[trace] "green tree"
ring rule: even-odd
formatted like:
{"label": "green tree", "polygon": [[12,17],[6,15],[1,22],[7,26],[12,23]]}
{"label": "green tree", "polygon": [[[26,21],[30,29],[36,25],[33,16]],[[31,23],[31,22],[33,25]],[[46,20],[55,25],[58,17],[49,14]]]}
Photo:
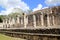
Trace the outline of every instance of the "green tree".
{"label": "green tree", "polygon": [[5,15],[0,15],[0,22],[3,22],[3,19],[7,16]]}
{"label": "green tree", "polygon": [[17,15],[22,16],[23,11],[19,8],[14,8],[12,12],[7,16],[12,17],[14,17],[14,19]]}

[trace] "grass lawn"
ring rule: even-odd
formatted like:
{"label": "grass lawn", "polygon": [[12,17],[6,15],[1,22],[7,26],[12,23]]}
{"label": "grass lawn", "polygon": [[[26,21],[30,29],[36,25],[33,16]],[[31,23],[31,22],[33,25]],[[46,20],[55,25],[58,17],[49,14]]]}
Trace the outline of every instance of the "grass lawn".
{"label": "grass lawn", "polygon": [[15,38],[11,37],[1,34],[0,35],[0,40],[25,40],[20,38]]}

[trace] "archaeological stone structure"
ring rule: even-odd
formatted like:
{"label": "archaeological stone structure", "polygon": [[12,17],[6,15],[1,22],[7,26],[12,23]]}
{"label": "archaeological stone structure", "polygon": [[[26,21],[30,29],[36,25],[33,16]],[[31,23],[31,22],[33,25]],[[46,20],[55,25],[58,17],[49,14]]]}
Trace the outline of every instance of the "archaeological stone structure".
{"label": "archaeological stone structure", "polygon": [[5,28],[7,28],[18,27],[16,28],[20,27],[18,28],[22,27],[26,28],[30,27],[28,28],[34,27],[32,28],[37,28],[44,27],[42,28],[47,27],[53,27],[51,28],[55,27],[59,28],[60,22],[60,6],[56,7],[48,8],[36,11],[29,14],[22,13],[23,16],[21,16],[17,15],[16,19],[12,18],[13,17],[5,18],[3,21],[3,25],[7,27]]}
{"label": "archaeological stone structure", "polygon": [[[3,33],[5,32],[6,33],[6,35],[14,36],[14,37],[21,37],[21,38],[27,39],[27,40],[60,40],[60,6],[56,6],[56,7],[49,7],[49,8],[41,9],[41,10],[37,10],[37,11],[31,13],[30,14],[22,13],[22,16],[17,15],[16,18],[10,17],[9,18],[5,18],[3,19],[3,29],[0,30],[3,31]],[[6,32],[5,32],[6,31]]]}

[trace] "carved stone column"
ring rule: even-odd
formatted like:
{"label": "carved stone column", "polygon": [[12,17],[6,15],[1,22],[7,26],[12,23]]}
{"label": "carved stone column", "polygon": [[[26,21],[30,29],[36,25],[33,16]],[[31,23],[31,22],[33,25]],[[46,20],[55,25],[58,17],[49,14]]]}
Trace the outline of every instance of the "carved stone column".
{"label": "carved stone column", "polygon": [[55,21],[54,16],[53,14],[52,17],[53,21],[52,19],[53,23],[53,27],[55,24],[55,23],[54,19]]}
{"label": "carved stone column", "polygon": [[20,21],[21,19],[21,24],[23,24],[23,21],[21,17]]}
{"label": "carved stone column", "polygon": [[47,16],[47,25],[50,26],[50,18],[48,13]]}
{"label": "carved stone column", "polygon": [[[39,21],[40,17],[39,19],[40,16],[38,14],[38,21],[37,19],[38,25],[39,27],[40,25],[40,19]],[[36,25],[37,25],[37,24],[36,23]]]}
{"label": "carved stone column", "polygon": [[7,22],[8,22],[6,18],[6,28],[8,27],[8,23]]}
{"label": "carved stone column", "polygon": [[33,24],[35,25],[33,25],[36,29],[36,17],[37,16],[33,15]]}
{"label": "carved stone column", "polygon": [[27,20],[26,21],[28,25],[28,16],[26,18]]}
{"label": "carved stone column", "polygon": [[12,28],[15,27],[15,23],[16,23],[14,18],[12,18],[11,25]]}
{"label": "carved stone column", "polygon": [[5,20],[3,18],[3,29],[5,26]]}
{"label": "carved stone column", "polygon": [[10,20],[11,20],[9,17],[9,23],[10,25]]}
{"label": "carved stone column", "polygon": [[26,28],[27,24],[27,18],[25,14],[24,16],[24,28]]}
{"label": "carved stone column", "polygon": [[20,25],[21,27],[21,16],[19,19]]}
{"label": "carved stone column", "polygon": [[9,18],[9,28],[11,24],[11,18]]}
{"label": "carved stone column", "polygon": [[19,14],[17,17],[17,23],[21,23],[19,21]]}
{"label": "carved stone column", "polygon": [[44,21],[43,14],[42,11],[40,16],[41,18],[41,26],[44,26]]}
{"label": "carved stone column", "polygon": [[15,24],[15,20],[16,19],[12,18],[12,22],[10,23]]}

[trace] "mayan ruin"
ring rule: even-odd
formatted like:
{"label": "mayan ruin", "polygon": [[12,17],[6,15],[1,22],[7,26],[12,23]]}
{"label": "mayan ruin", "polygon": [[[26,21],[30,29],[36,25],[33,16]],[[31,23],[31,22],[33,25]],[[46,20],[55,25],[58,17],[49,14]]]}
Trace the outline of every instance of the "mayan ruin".
{"label": "mayan ruin", "polygon": [[60,40],[60,0],[0,0],[0,40]]}
{"label": "mayan ruin", "polygon": [[22,13],[22,16],[17,15],[16,18],[8,17],[9,18],[4,18],[3,23],[3,25],[1,29],[0,29],[2,33],[4,33],[9,36],[18,37],[19,37],[29,40],[60,40],[60,6],[55,6],[57,7],[53,7],[40,10],[33,12],[30,14],[28,14]]}

